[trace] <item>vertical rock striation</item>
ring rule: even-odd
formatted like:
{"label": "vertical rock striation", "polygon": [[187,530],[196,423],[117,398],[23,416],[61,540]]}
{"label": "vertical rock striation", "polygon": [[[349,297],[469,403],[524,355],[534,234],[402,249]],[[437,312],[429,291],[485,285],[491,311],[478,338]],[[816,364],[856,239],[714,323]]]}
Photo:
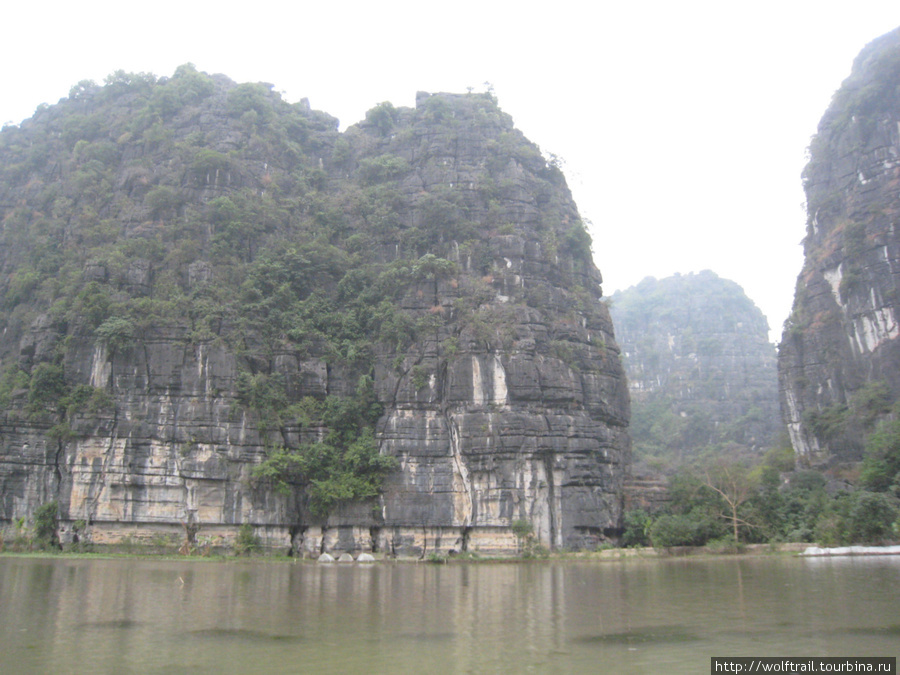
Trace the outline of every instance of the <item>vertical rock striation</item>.
{"label": "vertical rock striation", "polygon": [[[628,390],[588,238],[561,172],[518,132],[490,95],[419,94],[413,110],[382,103],[341,134],[334,119],[302,103],[289,106],[265,85],[240,85],[184,66],[171,78],[115,73],[104,88],[82,82],[67,99],[0,135],[0,269],[3,286],[0,399],[0,522],[8,524],[55,498],[66,530],[97,542],[182,537],[228,544],[246,523],[271,546],[291,547],[300,554],[378,550],[399,555],[470,550],[509,554],[519,546],[511,525],[524,520],[546,547],[590,548],[615,535],[620,525],[622,479],[630,459]],[[397,461],[376,495],[364,480],[369,446]]]}
{"label": "vertical rock striation", "polygon": [[792,314],[785,325],[778,361],[782,409],[798,460],[803,464],[823,465],[860,459],[865,438],[877,417],[885,412],[900,393],[900,296],[896,279],[900,265],[900,235],[897,231],[900,196],[900,33],[896,30],[868,44],[854,62],[852,72],[835,95],[810,146],[810,159],[803,176],[808,210],[804,266],[798,278]]}

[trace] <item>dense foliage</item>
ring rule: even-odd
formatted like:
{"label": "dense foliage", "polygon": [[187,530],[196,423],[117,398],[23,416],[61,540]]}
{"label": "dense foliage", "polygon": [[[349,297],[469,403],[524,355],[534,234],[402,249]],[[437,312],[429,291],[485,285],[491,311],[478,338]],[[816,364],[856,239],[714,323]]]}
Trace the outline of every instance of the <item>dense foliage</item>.
{"label": "dense foliage", "polygon": [[786,438],[757,462],[725,456],[681,465],[669,481],[670,504],[654,514],[638,508],[625,514],[623,545],[732,547],[744,543],[808,542],[828,546],[855,544],[881,544],[900,540],[900,427],[898,406],[887,406],[885,385],[875,382],[858,391],[849,404],[816,418],[816,423],[833,427],[836,434],[846,424],[859,424],[869,430],[862,463],[840,476],[795,466],[794,452]]}
{"label": "dense foliage", "polygon": [[362,377],[354,397],[327,397],[321,401],[305,397],[290,411],[305,424],[319,426],[328,430],[323,440],[313,443],[306,443],[293,448],[279,445],[271,449],[268,458],[254,469],[254,477],[282,492],[289,492],[297,485],[305,485],[310,511],[316,516],[324,516],[338,503],[364,499],[377,495],[382,477],[397,467],[394,458],[379,454],[373,428],[381,414],[382,405],[375,399],[370,378]]}
{"label": "dense foliage", "polygon": [[60,548],[58,532],[58,504],[55,500],[45,503],[36,509],[34,515],[34,543],[40,548]]}
{"label": "dense foliage", "polygon": [[696,274],[678,275],[662,279],[646,278],[634,287],[614,293],[609,302],[632,391],[632,435],[636,457],[667,472],[688,461],[737,453],[758,457],[776,442],[778,401],[774,347],[769,343],[767,319],[738,285],[707,270]]}
{"label": "dense foliage", "polygon": [[[38,109],[34,118],[0,133],[0,318],[6,334],[0,345],[0,400],[9,415],[23,414],[52,430],[50,436],[60,447],[104,415],[116,416],[115,371],[145,349],[147,340],[164,332],[185,344],[220,347],[236,356],[238,370],[229,400],[235,415],[247,415],[262,435],[268,456],[253,475],[259,484],[298,494],[314,515],[324,516],[339,502],[373,497],[396,462],[379,454],[374,426],[381,412],[372,385],[378,358],[389,358],[398,373],[413,372],[417,384],[427,375],[408,351],[416,340],[437,340],[446,355],[455,352],[462,330],[485,342],[509,340],[511,319],[519,309],[542,302],[544,288],[531,288],[501,310],[493,308],[491,237],[516,231],[506,215],[508,204],[522,205],[516,166],[526,166],[536,177],[536,200],[547,206],[538,227],[547,262],[562,249],[573,253],[572,289],[591,266],[589,235],[571,209],[560,171],[514,128],[491,94],[428,98],[416,111],[381,103],[358,125],[341,134],[336,120],[302,102],[290,105],[267,84],[239,84],[200,72],[188,63],[169,77],[118,71],[102,85],[81,81],[59,105]],[[427,124],[440,119],[453,135],[475,134],[484,145],[471,158],[462,153],[454,170],[475,177],[463,184],[446,177],[447,158],[429,149]],[[331,389],[307,396],[278,369],[284,356],[324,363]],[[111,363],[107,382],[90,384],[74,366],[76,348],[93,343]],[[443,281],[456,291],[454,302],[419,308]]]}
{"label": "dense foliage", "polygon": [[[626,513],[623,546],[653,545],[658,547],[695,546],[731,547],[747,543],[807,542],[828,546],[855,544],[879,544],[900,540],[900,476],[895,475],[890,485],[863,480],[865,487],[854,487],[846,483],[830,483],[823,473],[813,470],[779,471],[777,453],[772,452],[767,458],[768,462],[752,467],[722,460],[710,467],[682,468],[670,481],[671,501],[665,509],[653,514],[638,508]],[[895,462],[900,455],[899,444],[893,452]]]}

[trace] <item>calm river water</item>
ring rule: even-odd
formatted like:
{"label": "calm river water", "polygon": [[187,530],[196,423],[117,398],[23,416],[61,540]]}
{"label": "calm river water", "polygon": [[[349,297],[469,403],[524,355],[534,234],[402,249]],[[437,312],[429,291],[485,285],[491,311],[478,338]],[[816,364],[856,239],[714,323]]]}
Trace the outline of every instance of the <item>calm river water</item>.
{"label": "calm river water", "polygon": [[436,565],[419,564],[323,565],[298,563],[0,558],[0,672],[5,673],[612,673],[709,673],[709,656],[897,656],[900,651],[900,556],[872,558],[819,559],[778,557],[597,562],[568,562]]}

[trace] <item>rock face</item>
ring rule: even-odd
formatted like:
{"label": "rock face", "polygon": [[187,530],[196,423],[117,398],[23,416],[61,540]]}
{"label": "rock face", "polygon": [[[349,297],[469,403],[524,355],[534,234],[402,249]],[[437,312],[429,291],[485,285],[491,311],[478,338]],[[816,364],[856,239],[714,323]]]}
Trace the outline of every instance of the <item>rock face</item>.
{"label": "rock face", "polygon": [[660,280],[648,277],[638,285],[611,295],[611,310],[623,355],[633,403],[632,434],[637,455],[673,464],[694,456],[704,450],[756,452],[774,445],[779,429],[775,347],[768,341],[768,324],[763,314],[734,282],[722,279],[708,270],[698,274],[678,275]]}
{"label": "rock face", "polygon": [[[512,524],[524,520],[546,547],[590,548],[615,535],[620,525],[623,474],[630,459],[628,390],[586,232],[560,171],[517,131],[489,94],[419,94],[415,110],[380,104],[359,124],[340,134],[336,120],[302,103],[288,106],[266,85],[240,85],[184,66],[171,78],[115,73],[103,88],[82,82],[67,99],[0,135],[0,264],[3,298],[0,397],[0,523],[10,524],[49,500],[58,500],[64,539],[233,542],[244,523],[268,546],[289,548],[302,555],[372,552],[415,556],[456,551],[514,552],[519,545]],[[375,493],[367,479],[377,468],[367,449],[396,460]]]}
{"label": "rock face", "polygon": [[851,74],[835,95],[810,146],[810,160],[803,175],[808,209],[807,233],[804,241],[805,261],[797,283],[793,311],[786,324],[779,352],[779,376],[783,412],[799,462],[818,466],[860,459],[865,437],[877,418],[885,413],[900,392],[900,298],[896,276],[900,265],[900,235],[897,231],[900,194],[900,31],[896,30],[869,44],[855,60]]}

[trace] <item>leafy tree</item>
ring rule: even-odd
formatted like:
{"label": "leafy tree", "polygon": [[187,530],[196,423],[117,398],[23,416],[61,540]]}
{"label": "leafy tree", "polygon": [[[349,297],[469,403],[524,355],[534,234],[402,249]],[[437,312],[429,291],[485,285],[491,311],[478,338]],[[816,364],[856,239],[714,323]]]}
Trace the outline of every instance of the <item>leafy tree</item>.
{"label": "leafy tree", "polygon": [[583,223],[579,221],[573,225],[565,235],[561,243],[560,248],[572,255],[575,259],[587,261],[592,260],[591,248],[592,244],[591,236]]}
{"label": "leafy tree", "polygon": [[55,500],[46,503],[35,509],[34,516],[34,532],[35,540],[40,548],[60,548],[60,544],[58,534],[58,505]]}
{"label": "leafy tree", "polygon": [[116,316],[105,320],[95,331],[95,335],[113,352],[129,347],[134,339],[135,327],[132,321],[124,317]]}
{"label": "leafy tree", "polygon": [[260,538],[255,534],[253,526],[249,523],[245,523],[240,526],[235,543],[235,551],[237,555],[251,554],[260,550],[261,546]]}
{"label": "leafy tree", "polygon": [[67,390],[63,366],[44,362],[39,364],[34,368],[30,380],[28,396],[29,407],[34,411],[41,411],[49,409],[56,409]]}
{"label": "leafy tree", "polygon": [[199,72],[191,62],[177,67],[168,84],[174,87],[178,93],[180,101],[185,104],[194,104],[214,93],[215,89],[214,81],[209,75]]}
{"label": "leafy tree", "polygon": [[655,520],[650,530],[650,540],[654,547],[667,548],[677,546],[689,546],[702,545],[705,541],[695,520],[688,515],[676,514],[664,514]]}
{"label": "leafy tree", "polygon": [[654,522],[652,516],[643,509],[631,509],[624,512],[624,516],[623,533],[621,542],[623,546],[627,547],[646,546],[650,545],[650,534],[651,528]]}
{"label": "leafy tree", "polygon": [[849,407],[857,418],[866,428],[870,428],[878,418],[890,412],[892,396],[888,384],[883,381],[870,381],[852,394],[849,403]]}
{"label": "leafy tree", "polygon": [[408,162],[404,158],[393,155],[383,155],[373,158],[364,158],[360,160],[359,168],[361,180],[367,184],[372,184],[382,182],[396,178],[409,171],[410,167]]}
{"label": "leafy tree", "polygon": [[269,100],[271,93],[271,87],[261,83],[245,83],[237,86],[228,93],[227,104],[229,114],[235,117],[241,117],[249,112],[255,113],[261,123],[267,121],[274,115]]}
{"label": "leafy tree", "polygon": [[[205,180],[210,176],[215,176],[216,172],[225,172],[232,168],[232,160],[226,155],[209,148],[201,148],[197,152],[191,165],[192,170],[202,179]],[[228,199],[223,197],[218,198],[219,199]]]}
{"label": "leafy tree", "polygon": [[0,377],[0,406],[9,406],[13,399],[13,397],[30,388],[31,379],[29,375],[18,366],[18,363],[5,369]]}
{"label": "leafy tree", "polygon": [[366,122],[377,128],[382,135],[387,135],[394,126],[398,116],[398,110],[389,102],[383,102],[368,111],[365,116]]}
{"label": "leafy tree", "polygon": [[396,458],[380,454],[373,427],[383,410],[376,398],[372,379],[364,376],[360,380],[354,397],[327,396],[322,402],[307,401],[301,409],[290,408],[282,412],[286,415],[292,413],[307,424],[323,424],[329,429],[322,442],[302,444],[295,448],[278,446],[269,451],[268,458],[254,469],[254,477],[284,494],[290,494],[299,488],[305,494],[311,512],[318,517],[325,517],[337,504],[367,499],[378,495],[384,477],[396,468]]}
{"label": "leafy tree", "polygon": [[92,80],[81,80],[69,90],[69,98],[75,100],[85,98],[91,94],[96,92],[99,90],[99,86]]}
{"label": "leafy tree", "polygon": [[303,487],[312,514],[324,518],[338,503],[362,500],[376,496],[379,492],[383,477],[396,468],[396,459],[379,453],[372,429],[366,429],[344,448],[332,441],[339,440],[330,434],[331,442],[325,441],[318,443],[304,444],[296,448],[279,447],[270,452],[266,460],[254,469],[253,476],[281,492],[289,495],[297,487]]}
{"label": "leafy tree", "polygon": [[795,469],[796,460],[794,451],[786,432],[776,446],[767,451],[762,461],[764,465],[769,466],[780,472],[789,472]]}
{"label": "leafy tree", "polygon": [[892,538],[892,526],[898,516],[898,501],[895,497],[882,493],[876,493],[860,490],[853,493],[850,503],[848,515],[848,528],[852,535],[853,540],[871,543],[878,543]]}
{"label": "leafy tree", "polygon": [[874,433],[868,438],[865,448],[861,476],[861,483],[869,489],[878,492],[884,492],[896,486],[900,489],[900,420],[881,421]]}
{"label": "leafy tree", "polygon": [[287,397],[283,377],[278,374],[270,375],[263,373],[252,375],[246,372],[242,372],[238,375],[236,386],[238,401],[243,405],[251,408],[264,418],[274,415],[287,407]]}

